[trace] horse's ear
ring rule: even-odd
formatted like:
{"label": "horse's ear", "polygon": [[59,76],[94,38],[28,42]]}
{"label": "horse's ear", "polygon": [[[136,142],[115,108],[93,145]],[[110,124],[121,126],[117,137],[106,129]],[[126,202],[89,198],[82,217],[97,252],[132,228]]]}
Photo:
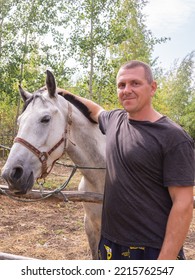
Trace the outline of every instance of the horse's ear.
{"label": "horse's ear", "polygon": [[53,98],[55,97],[56,93],[56,82],[53,74],[48,69],[46,72],[47,76],[46,77],[46,84],[48,91],[50,97]]}
{"label": "horse's ear", "polygon": [[24,101],[24,102],[29,98],[33,95],[32,94],[24,90],[21,86],[22,85],[17,86],[19,87],[19,91],[21,96]]}

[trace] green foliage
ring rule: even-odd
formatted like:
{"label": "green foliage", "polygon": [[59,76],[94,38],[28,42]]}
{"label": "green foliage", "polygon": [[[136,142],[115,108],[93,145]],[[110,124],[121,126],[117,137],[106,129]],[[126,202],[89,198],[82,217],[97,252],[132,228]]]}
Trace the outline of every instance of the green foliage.
{"label": "green foliage", "polygon": [[180,123],[191,136],[194,140],[195,138],[195,90],[191,101],[187,106],[186,106],[182,115],[180,119]]}
{"label": "green foliage", "polygon": [[183,59],[179,65],[178,65],[177,61],[169,72],[165,74],[160,76],[158,83],[159,83],[159,88],[156,96],[154,100],[154,104],[155,108],[175,121],[185,128],[189,132],[194,139],[195,137],[195,125],[194,127],[195,119],[195,88],[194,65],[194,52],[192,52]]}
{"label": "green foliage", "polygon": [[13,140],[15,135],[16,120],[17,110],[17,106],[11,101],[10,97],[4,94],[5,95],[0,97],[4,100],[2,101],[4,102],[0,101],[0,144],[5,144],[3,145],[11,146]]}
{"label": "green foliage", "polygon": [[151,62],[151,56],[153,48],[155,44],[165,42],[166,38],[157,39],[153,37],[150,31],[146,28],[142,11],[143,7],[146,5],[146,1],[140,0],[122,0],[108,1],[110,0],[88,1],[84,0],[79,2],[74,3],[74,24],[71,28],[72,33],[71,38],[71,52],[80,63],[85,72],[83,72],[83,77],[79,84],[83,83],[86,90],[86,96],[100,103],[105,103],[116,104],[117,99],[116,94],[115,80],[117,72],[121,64],[131,59],[139,59],[147,62]]}
{"label": "green foliage", "polygon": [[[61,25],[61,24],[66,22],[66,18],[64,14],[59,13],[60,9],[64,7],[64,1],[34,0],[20,0],[16,1],[10,0],[8,1],[1,1],[0,14],[0,87],[3,92],[7,92],[13,99],[17,100],[16,95],[17,93],[13,90],[16,86],[16,84],[22,81],[24,85],[27,85],[30,90],[33,90],[40,86],[40,82],[44,84],[44,71],[49,67],[53,67],[57,75],[62,73],[62,66],[66,59],[64,53],[61,56],[60,51],[64,52],[64,40],[62,33],[58,29]],[[64,74],[65,79],[69,74],[67,70],[67,74]],[[46,35],[49,36],[50,40],[46,39]]]}
{"label": "green foliage", "polygon": [[15,121],[15,116],[20,112],[20,104],[18,90],[18,85],[21,81],[23,86],[31,92],[45,84],[45,70],[49,67],[54,73],[59,86],[96,101],[106,108],[119,107],[116,92],[116,82],[115,78],[120,65],[131,59],[139,59],[151,64],[158,76],[159,86],[158,92],[154,99],[155,108],[178,122],[183,126],[194,136],[194,79],[192,75],[194,59],[193,53],[187,56],[180,65],[175,64],[169,72],[164,74],[156,65],[152,59],[153,45],[164,43],[169,38],[154,38],[151,32],[146,28],[143,8],[149,1],[141,0],[82,0],[78,1],[66,0],[0,0],[0,106],[1,126],[11,127]]}

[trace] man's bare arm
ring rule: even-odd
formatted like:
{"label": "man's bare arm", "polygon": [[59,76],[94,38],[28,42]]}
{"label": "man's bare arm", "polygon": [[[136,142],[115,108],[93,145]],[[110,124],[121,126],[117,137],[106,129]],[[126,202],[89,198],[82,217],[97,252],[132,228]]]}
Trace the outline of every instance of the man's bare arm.
{"label": "man's bare arm", "polygon": [[191,186],[188,187],[176,186],[169,187],[169,192],[173,203],[172,208],[170,212],[167,224],[164,240],[161,251],[158,258],[160,260],[176,260],[179,252],[184,242],[189,229],[190,224],[192,219],[193,211],[193,187]]}

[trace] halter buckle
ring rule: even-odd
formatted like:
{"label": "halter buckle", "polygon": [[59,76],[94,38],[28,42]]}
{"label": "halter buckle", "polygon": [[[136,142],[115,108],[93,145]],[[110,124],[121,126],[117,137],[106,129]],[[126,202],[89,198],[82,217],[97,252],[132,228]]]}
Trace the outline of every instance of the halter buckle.
{"label": "halter buckle", "polygon": [[48,157],[48,153],[46,152],[41,152],[39,156],[40,157],[38,157],[41,162],[42,163],[46,161],[47,161]]}

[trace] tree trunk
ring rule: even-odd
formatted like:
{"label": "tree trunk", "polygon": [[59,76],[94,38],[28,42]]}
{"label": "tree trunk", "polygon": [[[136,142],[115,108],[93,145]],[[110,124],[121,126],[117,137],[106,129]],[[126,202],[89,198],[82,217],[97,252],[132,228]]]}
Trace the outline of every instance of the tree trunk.
{"label": "tree trunk", "polygon": [[93,22],[94,18],[93,20],[94,14],[94,0],[92,0],[91,5],[91,15],[90,26],[91,24],[90,29],[91,27],[90,32],[91,47],[90,52],[90,69],[89,86],[89,96],[91,100],[93,96],[93,81],[94,65],[94,53],[93,36]]}

